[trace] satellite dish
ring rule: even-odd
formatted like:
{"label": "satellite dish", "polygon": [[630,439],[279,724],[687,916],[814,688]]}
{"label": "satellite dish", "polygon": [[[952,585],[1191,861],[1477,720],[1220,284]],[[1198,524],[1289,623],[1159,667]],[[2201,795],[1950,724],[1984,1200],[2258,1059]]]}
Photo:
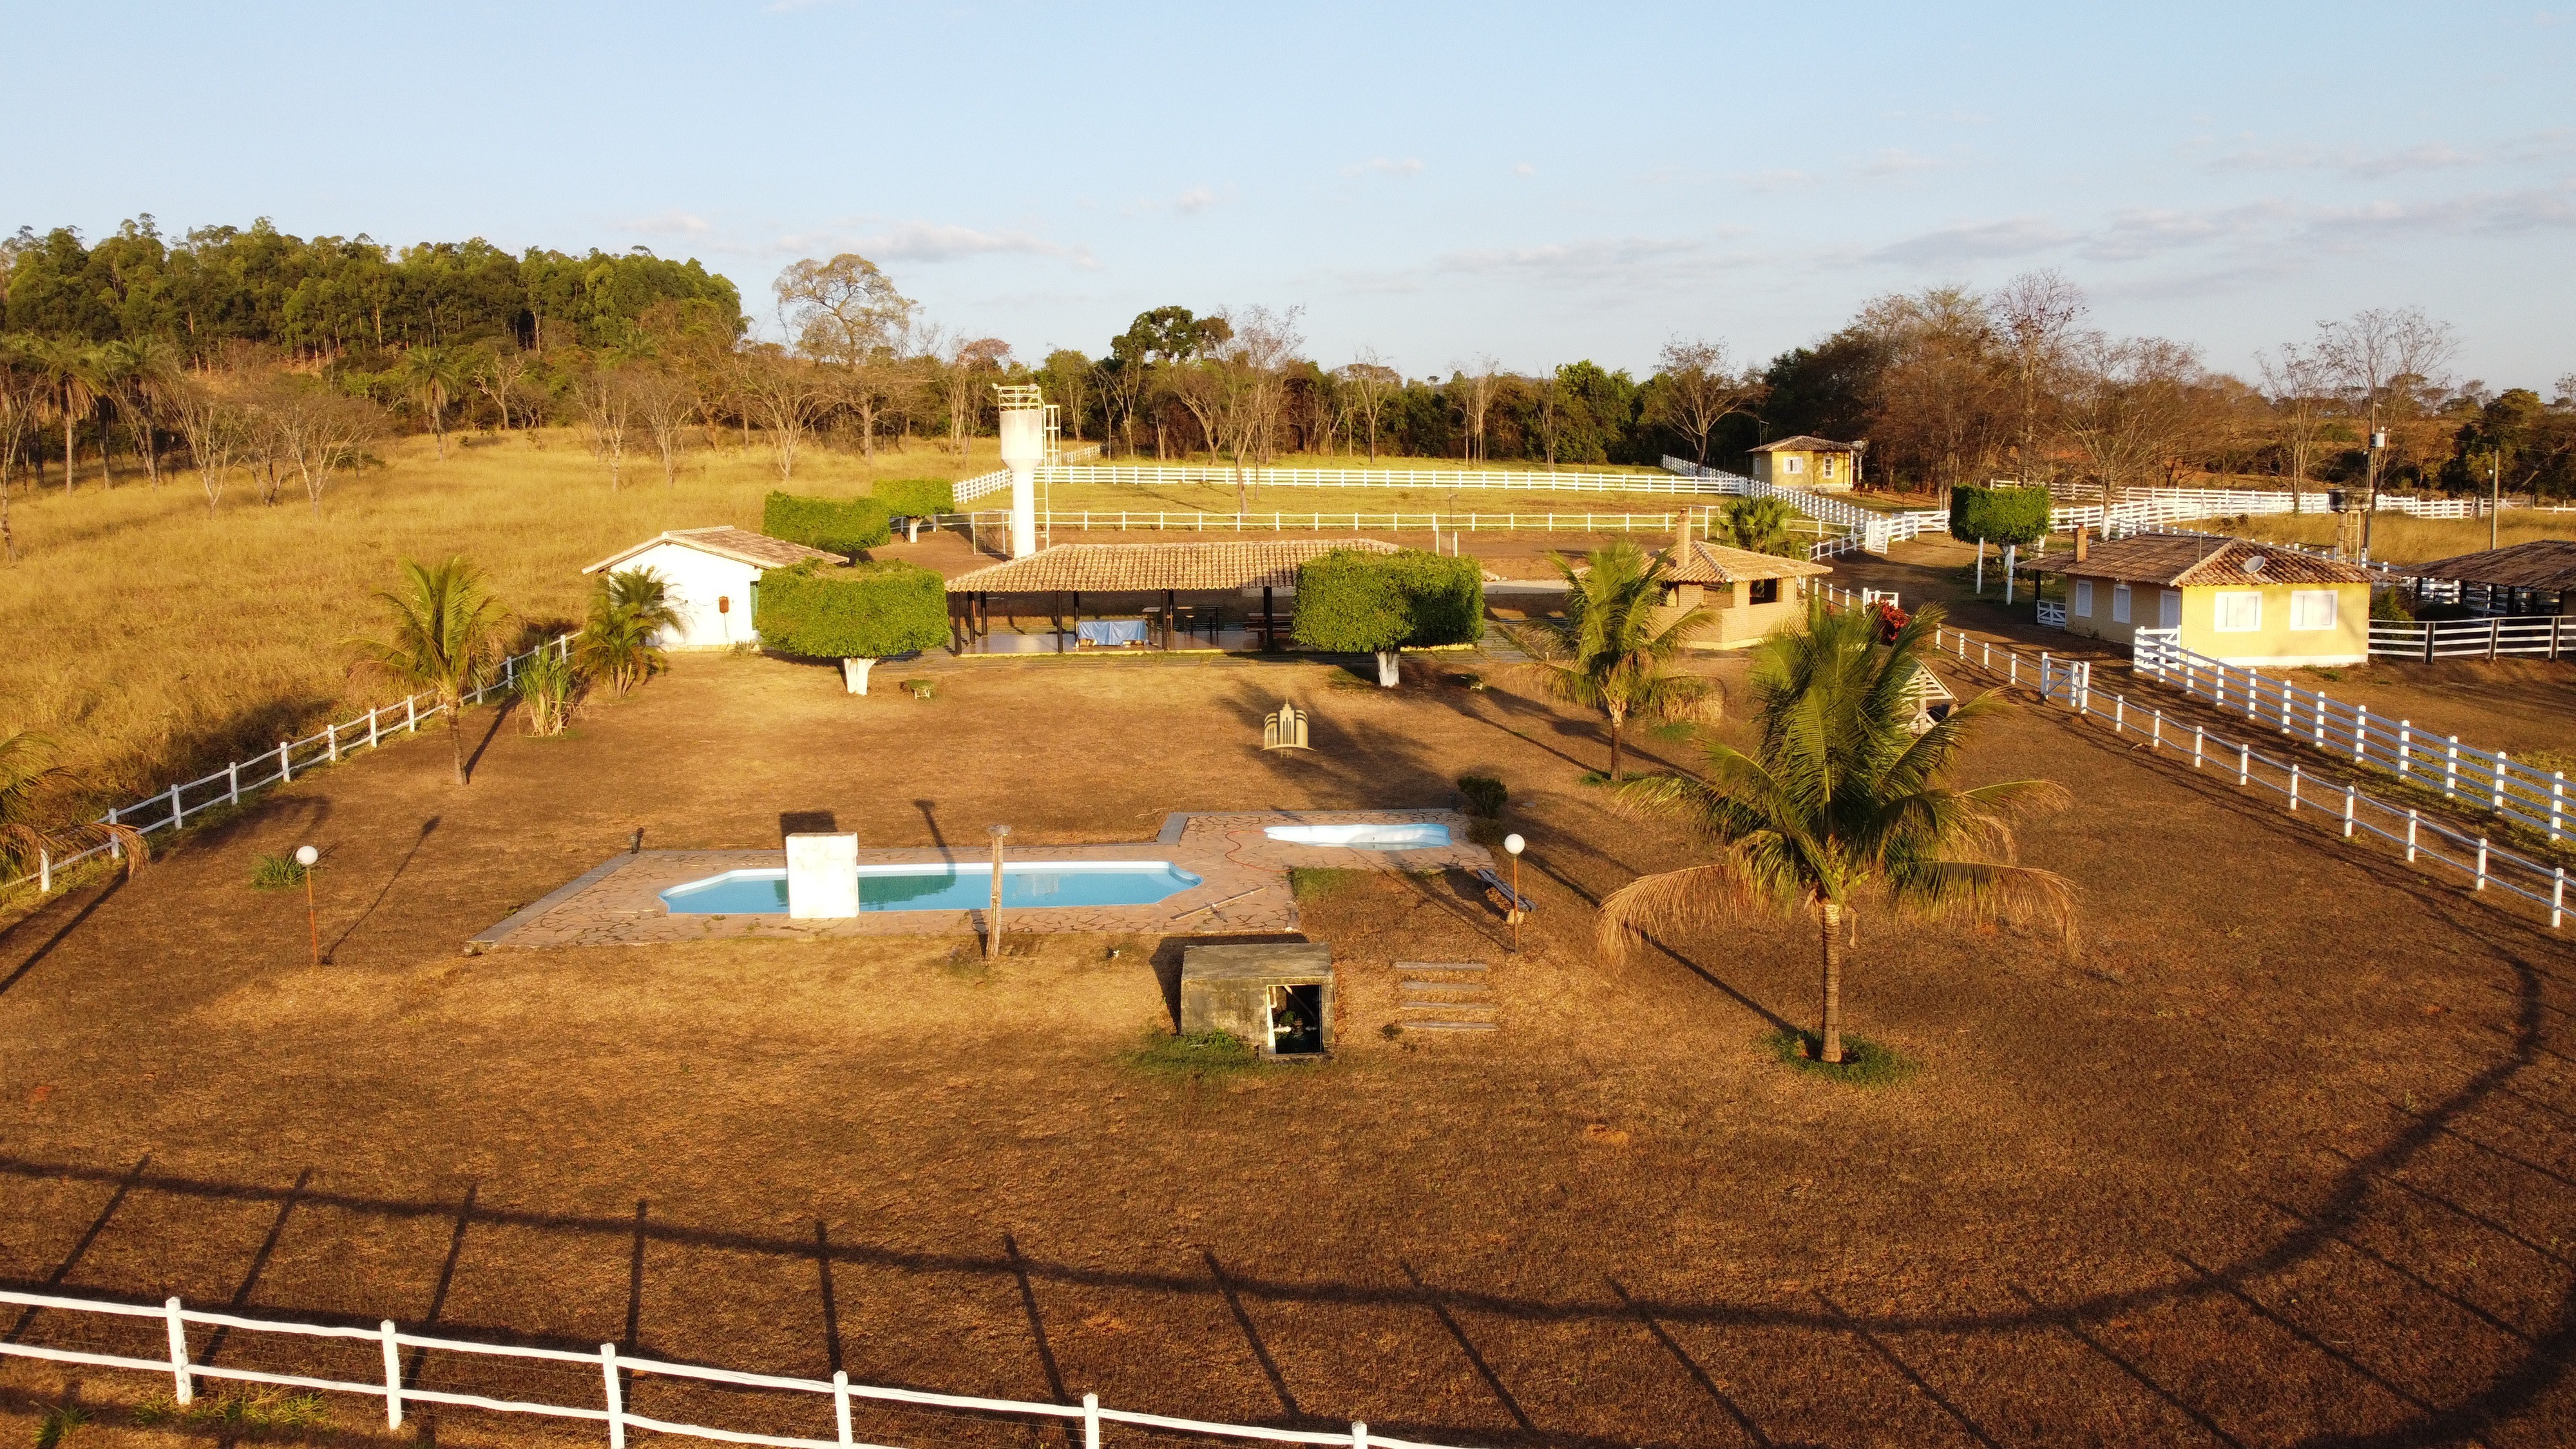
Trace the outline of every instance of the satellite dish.
{"label": "satellite dish", "polygon": [[2260,573],[2264,568],[2267,562],[2266,556],[2256,554],[2245,559],[2241,566],[2244,571],[2250,573]]}

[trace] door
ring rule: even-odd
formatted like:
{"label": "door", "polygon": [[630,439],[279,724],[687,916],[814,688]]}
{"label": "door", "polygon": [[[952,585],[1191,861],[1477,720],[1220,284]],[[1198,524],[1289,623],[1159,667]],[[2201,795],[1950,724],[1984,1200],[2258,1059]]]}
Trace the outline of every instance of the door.
{"label": "door", "polygon": [[1323,1050],[1322,989],[1320,984],[1274,985],[1267,988],[1269,1050],[1274,1055],[1316,1054]]}

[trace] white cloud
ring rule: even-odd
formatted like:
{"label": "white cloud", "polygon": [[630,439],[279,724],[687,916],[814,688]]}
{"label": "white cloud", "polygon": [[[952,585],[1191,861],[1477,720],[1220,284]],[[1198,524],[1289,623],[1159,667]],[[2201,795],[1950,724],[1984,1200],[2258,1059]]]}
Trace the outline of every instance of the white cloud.
{"label": "white cloud", "polygon": [[2426,142],[2400,149],[2372,152],[2355,150],[2327,151],[2311,147],[2270,148],[2248,147],[2211,158],[2205,164],[2211,170],[2252,173],[2306,170],[2332,171],[2358,179],[2376,179],[2412,173],[2462,169],[2486,164],[2486,156],[2441,142]]}
{"label": "white cloud", "polygon": [[1740,173],[1729,178],[1755,191],[1774,192],[1805,188],[1817,184],[1822,178],[1810,171],[1782,168],[1753,173]]}
{"label": "white cloud", "polygon": [[1591,238],[1521,247],[1453,251],[1436,258],[1435,270],[1456,274],[1510,277],[1535,286],[1648,290],[1739,268],[1763,258],[1718,252],[1715,240],[1744,235],[1743,228],[1724,228],[1706,237],[1635,237]]}
{"label": "white cloud", "polygon": [[619,230],[635,234],[692,237],[711,236],[714,226],[700,215],[674,209],[654,216],[621,221],[615,224]]}
{"label": "white cloud", "polygon": [[1516,163],[1512,170],[1512,175],[1525,177],[1535,175],[1537,168],[1529,162]]}
{"label": "white cloud", "polygon": [[1866,254],[1868,260],[1937,267],[1977,261],[2031,255],[2064,247],[2077,239],[2077,235],[2036,214],[1996,220],[1955,224],[1896,242]]}
{"label": "white cloud", "polygon": [[1341,176],[1355,177],[1367,175],[1413,176],[1426,170],[1424,162],[1417,158],[1396,160],[1381,156],[1341,168]]}
{"label": "white cloud", "polygon": [[806,254],[846,250],[855,251],[879,263],[904,262],[934,264],[1002,253],[1062,258],[1086,269],[1097,265],[1087,249],[1069,246],[1020,230],[986,230],[957,224],[907,220],[866,231],[831,229],[781,235],[775,240],[775,251]]}
{"label": "white cloud", "polygon": [[1172,203],[1174,209],[1184,215],[1194,215],[1217,204],[1221,198],[1213,188],[1202,185],[1186,187]]}
{"label": "white cloud", "polygon": [[1876,157],[1858,168],[1858,174],[1872,179],[1887,179],[1941,168],[1951,163],[1937,158],[1922,156],[1899,147],[1881,150]]}

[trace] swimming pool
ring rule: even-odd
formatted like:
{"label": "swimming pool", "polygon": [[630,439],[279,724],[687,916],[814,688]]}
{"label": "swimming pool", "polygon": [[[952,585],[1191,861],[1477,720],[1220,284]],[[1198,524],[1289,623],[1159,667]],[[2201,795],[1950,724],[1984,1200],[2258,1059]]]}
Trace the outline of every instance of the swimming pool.
{"label": "swimming pool", "polygon": [[1265,828],[1265,836],[1283,843],[1377,850],[1441,848],[1453,843],[1449,827],[1443,823],[1368,823],[1276,826]]}
{"label": "swimming pool", "polygon": [[[1004,865],[1003,905],[1005,909],[1154,904],[1203,882],[1201,878],[1166,861],[1025,861]],[[981,909],[990,905],[991,873],[989,866],[901,863],[859,866],[860,912]],[[788,909],[786,871],[782,868],[736,870],[670,887],[656,894],[672,914],[785,914]]]}

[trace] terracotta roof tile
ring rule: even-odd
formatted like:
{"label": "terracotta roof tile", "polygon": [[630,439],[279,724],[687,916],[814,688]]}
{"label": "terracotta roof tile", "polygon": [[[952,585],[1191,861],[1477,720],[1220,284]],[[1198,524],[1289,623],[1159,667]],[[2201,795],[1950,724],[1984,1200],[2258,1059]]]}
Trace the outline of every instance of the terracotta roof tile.
{"label": "terracotta roof tile", "polygon": [[729,525],[697,529],[668,531],[584,568],[585,575],[609,569],[663,543],[677,544],[762,568],[783,567],[806,561],[843,562],[842,556]]}
{"label": "terracotta roof tile", "polygon": [[1859,447],[1855,444],[1840,442],[1811,435],[1795,435],[1755,447],[1752,452],[1796,451],[1817,452],[1857,452]]}
{"label": "terracotta roof tile", "polygon": [[2576,542],[2561,540],[2538,540],[2429,562],[2399,566],[2401,570],[2420,577],[2551,591],[2576,590]]}
{"label": "terracotta roof tile", "polygon": [[1822,575],[1832,572],[1829,566],[1808,560],[1791,558],[1698,541],[1690,541],[1676,554],[1669,578],[1678,583],[1731,584],[1742,580]]}
{"label": "terracotta roof tile", "polygon": [[2028,564],[2029,571],[2169,587],[2295,583],[2366,583],[2372,576],[2360,566],[2296,550],[2244,540],[2146,534],[2090,545],[2087,559],[2078,563],[2070,553],[2047,555]]}
{"label": "terracotta roof tile", "polygon": [[1204,592],[1293,588],[1300,564],[1338,548],[1395,554],[1402,550],[1378,539],[1322,539],[1132,544],[1063,544],[947,579],[949,593],[1160,592]]}

